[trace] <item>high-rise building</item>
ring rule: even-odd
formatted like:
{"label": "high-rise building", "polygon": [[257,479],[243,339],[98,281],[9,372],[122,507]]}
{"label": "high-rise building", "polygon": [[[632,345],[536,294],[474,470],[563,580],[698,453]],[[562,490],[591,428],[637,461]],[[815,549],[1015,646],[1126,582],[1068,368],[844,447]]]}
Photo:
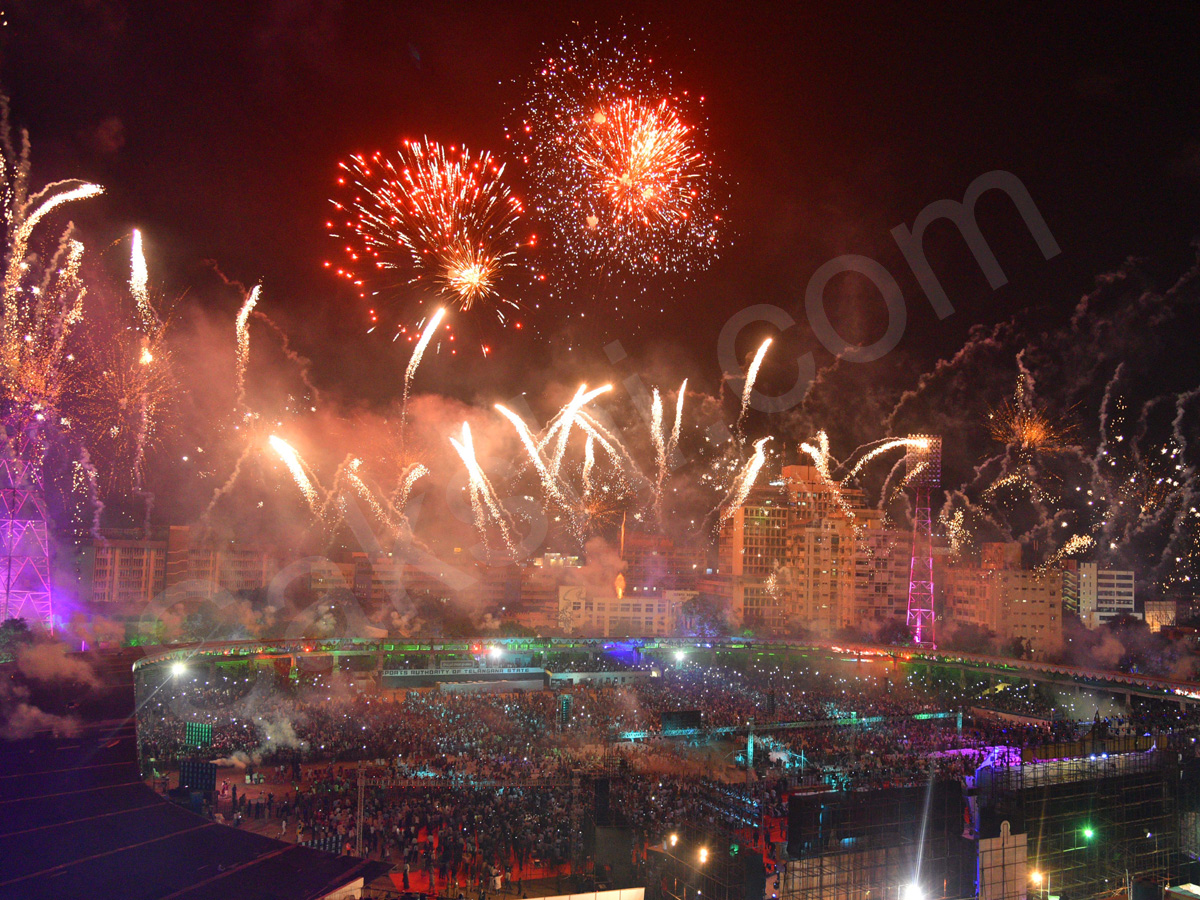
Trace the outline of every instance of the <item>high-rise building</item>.
{"label": "high-rise building", "polygon": [[[716,572],[701,579],[703,590],[727,602],[734,624],[771,631],[805,630],[819,634],[863,625],[864,609],[875,609],[866,599],[880,596],[879,608],[894,608],[895,596],[874,592],[892,573],[891,549],[880,525],[877,511],[864,509],[862,494],[848,489],[839,496],[812,465],[784,466],[779,481],[753,491],[745,504],[730,517],[719,536]],[[887,551],[887,567],[878,571],[863,563],[874,546]]]}
{"label": "high-rise building", "polygon": [[1057,651],[1062,644],[1062,620],[1064,589],[1064,573],[1061,569],[1032,570],[1021,567],[1021,546],[1012,542],[984,544],[980,563],[960,562],[946,567],[944,574],[947,619],[950,623],[973,625],[993,633],[1002,644],[1018,639],[1037,657]]}
{"label": "high-rise building", "polygon": [[94,546],[92,556],[91,601],[98,604],[145,605],[162,593],[165,587],[167,546],[166,540],[147,540],[130,536],[126,537],[108,537]]}
{"label": "high-rise building", "polygon": [[1069,559],[1064,565],[1064,593],[1068,608],[1079,616],[1080,620],[1086,627],[1094,629],[1123,615],[1136,615],[1134,607],[1135,595],[1135,573],[1128,570],[1101,570],[1096,562],[1077,562]]}
{"label": "high-rise building", "polygon": [[871,632],[889,620],[905,621],[907,614],[907,599],[911,568],[912,532],[884,528],[876,521],[868,519],[861,533],[858,550],[855,557],[854,604],[854,626]]}
{"label": "high-rise building", "polygon": [[210,598],[222,591],[233,593],[265,587],[278,570],[277,562],[265,549],[229,541],[218,542],[198,539],[190,526],[170,526],[167,537],[166,552],[165,588],[187,597],[202,599]]}

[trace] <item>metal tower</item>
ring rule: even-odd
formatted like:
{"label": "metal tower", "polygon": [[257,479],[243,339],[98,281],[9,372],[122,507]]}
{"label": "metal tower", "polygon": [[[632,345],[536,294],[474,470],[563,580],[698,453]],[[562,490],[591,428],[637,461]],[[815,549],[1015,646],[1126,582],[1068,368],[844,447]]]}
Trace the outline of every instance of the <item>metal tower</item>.
{"label": "metal tower", "polygon": [[941,455],[941,437],[927,435],[912,435],[906,454],[906,477],[914,489],[913,541],[907,611],[907,623],[918,646],[932,649],[935,645],[934,630],[934,593],[932,527],[930,501],[932,491],[940,485]]}
{"label": "metal tower", "polygon": [[21,452],[35,447],[36,442],[5,436],[0,452],[0,592],[0,621],[12,618],[24,618],[32,624],[38,622],[48,628],[52,627],[50,542],[44,501],[40,454]]}

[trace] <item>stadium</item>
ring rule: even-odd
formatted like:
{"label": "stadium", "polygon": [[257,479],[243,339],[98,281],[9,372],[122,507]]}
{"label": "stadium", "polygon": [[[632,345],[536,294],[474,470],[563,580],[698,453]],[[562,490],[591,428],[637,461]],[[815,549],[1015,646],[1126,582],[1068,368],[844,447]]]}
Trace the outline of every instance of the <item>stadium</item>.
{"label": "stadium", "polygon": [[[583,894],[652,900],[862,898],[1151,897],[1196,881],[1200,821],[1199,698],[1190,686],[1146,677],[898,648],[815,646],[775,642],[529,640],[405,642],[351,641],[239,642],[187,647],[111,659],[109,705],[136,701],[136,745],[128,725],[117,734],[113,709],[96,713],[96,745],[83,765],[28,772],[41,787],[22,799],[21,774],[6,776],[7,850],[23,849],[21,870],[0,884],[3,896],[61,896],[66,877],[97,887],[97,862],[125,856],[148,874],[144,896],[207,896],[190,887],[161,892],[153,879],[172,877],[170,864],[155,863],[173,841],[201,840],[220,896],[517,898]],[[103,835],[124,845],[87,851],[67,839],[100,815],[118,824],[132,813],[157,816],[172,840],[134,841],[143,825]],[[18,827],[22,814],[45,816],[45,779],[60,779],[70,813],[33,830]],[[262,867],[287,858],[291,881]],[[137,756],[120,760],[96,757],[125,747]],[[83,859],[46,862],[73,850]],[[19,744],[7,744],[6,756],[20,759]]]}

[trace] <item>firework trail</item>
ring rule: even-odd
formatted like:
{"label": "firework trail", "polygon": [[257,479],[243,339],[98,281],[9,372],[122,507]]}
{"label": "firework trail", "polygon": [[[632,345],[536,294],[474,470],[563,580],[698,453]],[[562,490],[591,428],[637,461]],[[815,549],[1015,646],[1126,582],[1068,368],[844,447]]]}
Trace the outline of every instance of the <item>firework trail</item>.
{"label": "firework trail", "polygon": [[476,459],[469,423],[464,422],[460,441],[451,436],[450,441],[463,462],[468,474],[470,499],[475,518],[476,527],[487,546],[487,514],[490,513],[500,530],[510,554],[515,558],[519,553],[508,525],[498,497]]}
{"label": "firework trail", "polygon": [[656,462],[660,484],[665,471],[667,463],[666,454],[666,439],[663,433],[663,402],[657,386],[653,389],[652,400],[652,415],[651,430]]}
{"label": "firework trail", "polygon": [[669,73],[653,68],[650,55],[624,38],[612,40],[596,35],[564,45],[543,62],[529,87],[521,126],[513,134],[534,182],[534,211],[551,226],[555,246],[565,254],[568,270],[576,275],[601,271],[648,275],[702,271],[717,257],[722,229],[715,170],[705,153],[700,102],[671,90]]}
{"label": "firework trail", "polygon": [[135,301],[142,329],[148,336],[158,330],[159,319],[149,299],[148,286],[148,270],[143,248],[143,241],[141,232],[135,228],[132,233],[131,270],[129,285],[131,293]]}
{"label": "firework trail", "polygon": [[594,445],[594,439],[590,434],[585,441],[584,462],[581,474],[582,488],[583,497],[586,503],[591,490],[591,474],[595,464]]}
{"label": "firework trail", "polygon": [[743,387],[741,399],[741,406],[735,427],[735,431],[740,435],[742,434],[741,427],[751,399],[758,374],[767,351],[773,342],[771,338],[767,338],[759,348],[755,355],[747,372],[745,383]]}
{"label": "firework trail", "polygon": [[743,468],[730,492],[729,501],[722,509],[714,531],[719,534],[724,525],[744,504],[765,461],[764,445],[772,438],[766,437],[758,440],[754,446],[754,455]]}
{"label": "firework trail", "polygon": [[316,489],[305,470],[303,463],[297,453],[287,442],[275,435],[270,435],[267,441],[287,467],[310,507],[315,513],[318,509],[320,499]]}
{"label": "firework trail", "polygon": [[669,459],[673,456],[678,446],[681,430],[682,416],[686,394],[687,382],[686,377],[681,384],[677,398],[675,418],[671,435],[667,447],[666,454]]}
{"label": "firework trail", "polygon": [[874,459],[894,449],[901,447],[923,447],[928,445],[928,440],[917,438],[899,438],[897,439],[886,439],[880,444],[863,455],[842,480],[843,484],[854,479],[863,468]]}
{"label": "firework trail", "polygon": [[358,474],[362,464],[362,459],[353,456],[348,462],[341,473],[368,505],[380,523],[390,528],[394,527],[391,517],[374,494]]}
{"label": "firework trail", "polygon": [[654,498],[653,507],[656,518],[661,521],[663,498],[663,486],[673,457],[677,447],[681,429],[682,414],[687,382],[686,378],[681,385],[677,399],[674,424],[669,436],[665,435],[663,423],[663,402],[657,387],[653,391],[651,431],[656,455],[657,473],[654,488]]}
{"label": "firework trail", "polygon": [[417,480],[430,474],[428,469],[422,464],[418,463],[411,466],[405,474],[396,493],[394,503],[395,508],[403,515],[413,488]]}
{"label": "firework trail", "polygon": [[473,158],[472,153],[425,140],[406,142],[392,158],[379,152],[369,157],[355,156],[340,165],[345,174],[338,181],[354,194],[346,203],[334,201],[336,220],[327,223],[332,235],[349,242],[344,246],[349,261],[336,273],[351,282],[365,299],[367,282],[390,270],[413,269],[417,278],[428,277],[443,295],[464,312],[485,301],[493,301],[492,309],[501,322],[505,322],[504,307],[517,308],[515,301],[499,295],[499,279],[515,265],[520,242],[514,232],[524,208],[503,181],[504,169],[488,152]]}
{"label": "firework trail", "polygon": [[29,314],[29,304],[19,297],[23,278],[28,268],[26,260],[29,240],[35,227],[47,215],[60,206],[73,202],[98,196],[103,193],[103,188],[95,184],[66,181],[52,183],[22,203],[23,188],[16,189],[8,183],[11,176],[7,159],[0,161],[0,176],[8,185],[4,205],[5,219],[10,235],[5,276],[3,287],[5,339],[10,340],[20,339],[14,332],[20,327],[23,312]]}
{"label": "firework trail", "polygon": [[950,513],[948,509],[943,509],[939,515],[939,521],[942,526],[948,540],[952,557],[960,558],[967,543],[969,536],[965,523],[965,511],[960,508]]}
{"label": "firework trail", "polygon": [[236,380],[237,402],[240,407],[245,405],[245,382],[250,350],[250,339],[248,325],[250,316],[258,302],[261,289],[261,285],[257,285],[251,290],[239,312],[236,321],[237,350],[236,369]]}
{"label": "firework trail", "polygon": [[28,144],[26,139],[19,162],[13,163],[8,152],[0,155],[0,180],[3,186],[3,214],[8,237],[2,297],[3,314],[0,318],[0,388],[21,415],[38,411],[44,418],[56,412],[66,386],[66,376],[73,359],[66,351],[66,344],[74,326],[81,321],[86,290],[78,278],[84,248],[81,243],[72,239],[69,226],[41,285],[25,283],[34,274],[28,254],[29,241],[36,226],[51,212],[66,204],[100,195],[104,190],[97,185],[70,181],[52,183],[36,194],[28,196]]}
{"label": "firework trail", "polygon": [[446,311],[443,307],[437,309],[429,319],[415,347],[405,372],[401,419],[403,424],[406,417],[406,409],[412,381],[421,362],[425,351],[445,315]]}
{"label": "firework trail", "polygon": [[1039,571],[1046,571],[1066,557],[1093,549],[1096,543],[1092,536],[1076,534],[1071,536],[1057,551],[1047,558],[1043,564],[1039,567]]}
{"label": "firework trail", "polygon": [[[612,388],[611,383],[587,392],[586,384],[582,384],[570,402],[558,413],[538,445],[539,452],[557,433],[558,437],[555,447],[550,468],[556,479],[561,469],[562,462],[572,427],[577,424],[599,437],[600,431],[595,420],[584,420],[580,414],[583,407],[602,394],[609,392]],[[600,438],[602,445],[615,454],[615,450],[607,440]]]}
{"label": "firework trail", "polygon": [[[512,424],[518,435],[537,473],[544,490],[548,497],[564,502],[559,487],[557,478],[547,468],[533,435],[528,427],[519,415],[501,404],[495,404],[494,408]],[[589,436],[589,445],[591,440]]]}
{"label": "firework trail", "polygon": [[846,499],[842,489],[843,485],[832,476],[831,465],[830,442],[826,432],[820,431],[817,436],[817,445],[806,442],[801,443],[799,449],[810,457],[821,478],[829,487],[835,501],[852,526],[857,537],[861,537],[861,526],[852,506]]}

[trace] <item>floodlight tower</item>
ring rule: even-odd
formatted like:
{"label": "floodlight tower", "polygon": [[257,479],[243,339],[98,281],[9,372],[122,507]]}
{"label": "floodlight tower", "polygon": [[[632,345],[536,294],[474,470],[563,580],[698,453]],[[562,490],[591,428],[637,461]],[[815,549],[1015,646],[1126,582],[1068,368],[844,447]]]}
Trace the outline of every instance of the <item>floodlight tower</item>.
{"label": "floodlight tower", "polygon": [[931,499],[932,491],[940,485],[941,463],[941,437],[927,435],[911,435],[906,454],[906,477],[914,490],[913,541],[907,611],[907,623],[918,646],[931,649],[935,648],[934,627],[934,592]]}
{"label": "floodlight tower", "polygon": [[52,627],[50,543],[43,489],[41,451],[37,439],[0,426],[0,572],[0,621],[12,618],[23,618],[32,624],[36,622],[48,628]]}

